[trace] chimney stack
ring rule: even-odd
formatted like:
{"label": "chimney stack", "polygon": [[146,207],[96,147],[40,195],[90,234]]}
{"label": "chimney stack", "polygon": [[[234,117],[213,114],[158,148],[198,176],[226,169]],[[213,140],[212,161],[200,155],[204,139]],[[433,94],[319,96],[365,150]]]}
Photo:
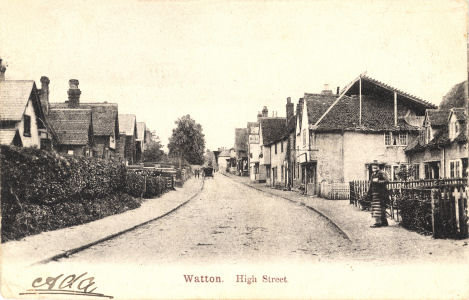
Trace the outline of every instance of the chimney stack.
{"label": "chimney stack", "polygon": [[41,83],[41,88],[39,91],[39,95],[41,103],[41,105],[45,114],[47,115],[49,111],[49,85],[50,81],[48,77],[44,76],[43,75],[40,79]]}
{"label": "chimney stack", "polygon": [[297,104],[296,109],[296,113],[298,117],[300,115],[303,108],[304,99],[302,98],[300,98]]}
{"label": "chimney stack", "polygon": [[258,123],[262,117],[262,115],[260,111],[258,111],[257,118]]}
{"label": "chimney stack", "polygon": [[338,96],[340,93],[340,88],[341,87],[337,86],[337,92],[336,92]]}
{"label": "chimney stack", "polygon": [[262,112],[262,117],[268,117],[268,111],[267,106],[264,106]]}
{"label": "chimney stack", "polygon": [[7,66],[3,59],[0,56],[0,81],[4,81],[5,79],[5,74]]}
{"label": "chimney stack", "polygon": [[294,115],[294,105],[291,101],[291,97],[289,97],[287,98],[286,111],[286,119],[287,125],[289,121]]}
{"label": "chimney stack", "polygon": [[69,81],[68,100],[69,98],[68,104],[69,108],[78,108],[79,106],[80,95],[81,93],[80,89],[78,88],[79,82],[77,79],[70,79]]}
{"label": "chimney stack", "polygon": [[331,95],[333,94],[329,87],[329,84],[324,84],[324,88],[321,93],[324,95]]}

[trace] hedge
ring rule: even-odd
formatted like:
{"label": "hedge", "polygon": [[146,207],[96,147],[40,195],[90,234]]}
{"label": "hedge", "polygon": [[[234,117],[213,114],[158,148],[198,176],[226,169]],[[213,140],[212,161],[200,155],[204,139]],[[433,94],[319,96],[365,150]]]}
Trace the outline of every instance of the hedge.
{"label": "hedge", "polygon": [[51,204],[85,198],[89,199],[103,196],[122,191],[122,187],[125,186],[126,170],[124,165],[116,161],[85,157],[64,157],[57,154],[30,148],[19,148],[11,146],[1,146],[0,158],[2,165],[2,190],[11,193],[23,202],[39,204]]}
{"label": "hedge", "polygon": [[21,148],[4,145],[0,147],[1,178],[2,242],[12,239],[17,239],[28,235],[89,222],[103,217],[139,207],[141,200],[133,198],[143,196],[147,198],[158,196],[166,191],[164,179],[160,177],[146,176],[146,187],[144,195],[145,176],[131,172],[127,172],[126,168],[121,162],[96,158],[61,156],[52,152],[48,152],[32,148]]}

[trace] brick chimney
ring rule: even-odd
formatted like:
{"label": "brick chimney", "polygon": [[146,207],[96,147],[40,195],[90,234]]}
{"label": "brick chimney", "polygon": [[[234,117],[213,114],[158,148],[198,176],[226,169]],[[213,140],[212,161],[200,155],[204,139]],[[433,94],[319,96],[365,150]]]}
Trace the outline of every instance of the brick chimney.
{"label": "brick chimney", "polygon": [[68,100],[69,98],[68,104],[69,108],[78,108],[79,106],[79,101],[81,92],[79,88],[78,89],[79,81],[76,79],[70,79],[69,81]]}
{"label": "brick chimney", "polygon": [[267,106],[264,106],[262,112],[262,117],[268,117],[268,111]]}
{"label": "brick chimney", "polygon": [[4,81],[5,79],[5,74],[7,66],[3,59],[0,56],[0,81]]}
{"label": "brick chimney", "polygon": [[291,97],[289,97],[287,98],[286,111],[286,121],[287,125],[289,121],[294,115],[294,105],[291,101]]}
{"label": "brick chimney", "polygon": [[41,88],[39,91],[39,95],[41,103],[41,105],[45,114],[47,115],[49,111],[49,85],[50,81],[48,77],[44,76],[43,75],[40,79],[41,83]]}
{"label": "brick chimney", "polygon": [[302,98],[300,98],[297,104],[296,111],[297,116],[299,116],[303,108],[304,99]]}

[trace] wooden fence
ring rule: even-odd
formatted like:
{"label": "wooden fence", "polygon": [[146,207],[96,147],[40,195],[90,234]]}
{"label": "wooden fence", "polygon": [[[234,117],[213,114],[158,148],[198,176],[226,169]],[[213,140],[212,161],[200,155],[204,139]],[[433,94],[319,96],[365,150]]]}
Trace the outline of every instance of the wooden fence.
{"label": "wooden fence", "polygon": [[[422,180],[412,181],[399,181],[389,182],[387,186],[389,193],[389,197],[387,205],[387,213],[394,219],[399,222],[405,227],[421,232],[430,233],[436,238],[464,238],[468,236],[468,214],[467,210],[468,206],[467,202],[468,196],[467,179],[461,178],[455,179]],[[369,186],[369,181],[353,181],[349,183],[350,195],[350,203],[363,209],[369,208],[370,200],[366,198]]]}
{"label": "wooden fence", "polygon": [[324,198],[328,199],[337,200],[345,200],[350,198],[350,190],[349,185],[348,183],[338,182],[329,183],[327,182],[322,182],[320,185],[319,195]]}

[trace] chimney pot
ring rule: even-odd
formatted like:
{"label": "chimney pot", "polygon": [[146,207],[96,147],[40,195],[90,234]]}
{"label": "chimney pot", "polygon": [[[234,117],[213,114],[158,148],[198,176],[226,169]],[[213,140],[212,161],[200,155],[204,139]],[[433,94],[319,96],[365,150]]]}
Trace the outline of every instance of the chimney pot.
{"label": "chimney pot", "polygon": [[337,86],[337,92],[336,92],[338,96],[340,93],[340,88],[341,87]]}
{"label": "chimney pot", "polygon": [[262,112],[262,117],[268,117],[268,111],[267,106],[264,106]]}
{"label": "chimney pot", "polygon": [[70,79],[69,82],[69,88],[72,89],[78,89],[79,81],[76,79]]}

